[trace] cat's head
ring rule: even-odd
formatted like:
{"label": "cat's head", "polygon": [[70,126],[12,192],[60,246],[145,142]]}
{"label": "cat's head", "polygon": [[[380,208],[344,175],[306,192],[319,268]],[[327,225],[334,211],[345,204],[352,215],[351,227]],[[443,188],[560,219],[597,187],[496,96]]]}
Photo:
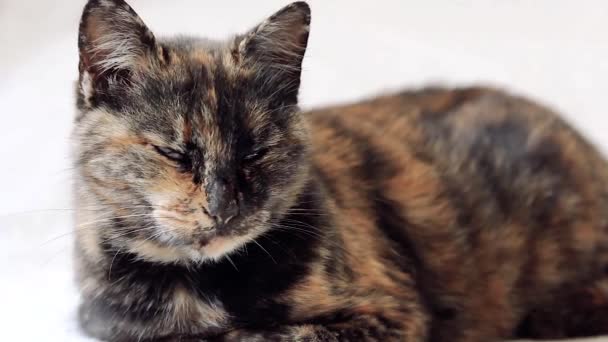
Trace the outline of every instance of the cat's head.
{"label": "cat's head", "polygon": [[265,232],[293,201],[302,187],[307,173],[308,133],[297,106],[302,61],[307,43],[311,11],[306,3],[298,2],[285,7],[248,32],[223,42],[215,42],[191,38],[158,39],[123,0],[90,0],[84,9],[79,32],[80,75],[77,90],[78,114],[75,131],[75,145],[78,197],[93,207],[84,209],[98,213],[98,242],[128,251],[146,259],[169,262],[217,259]]}

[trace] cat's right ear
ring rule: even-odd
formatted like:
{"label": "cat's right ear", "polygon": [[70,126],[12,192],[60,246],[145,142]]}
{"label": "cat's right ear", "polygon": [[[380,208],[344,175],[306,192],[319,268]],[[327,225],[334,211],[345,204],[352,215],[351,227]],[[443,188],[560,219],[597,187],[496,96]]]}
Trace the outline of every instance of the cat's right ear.
{"label": "cat's right ear", "polygon": [[300,85],[301,69],[309,35],[311,11],[309,6],[305,2],[299,1],[286,6],[268,18],[244,35],[238,36],[235,40],[233,50],[233,58],[254,70],[259,80],[261,92],[265,92],[287,104],[297,103],[297,96]]}
{"label": "cat's right ear", "polygon": [[85,7],[80,23],[78,42],[79,52],[79,68],[80,74],[79,91],[87,103],[98,92],[103,92],[104,88],[113,85],[125,84],[137,72],[143,69],[153,61],[160,53],[154,36],[134,10],[124,0],[89,0]]}

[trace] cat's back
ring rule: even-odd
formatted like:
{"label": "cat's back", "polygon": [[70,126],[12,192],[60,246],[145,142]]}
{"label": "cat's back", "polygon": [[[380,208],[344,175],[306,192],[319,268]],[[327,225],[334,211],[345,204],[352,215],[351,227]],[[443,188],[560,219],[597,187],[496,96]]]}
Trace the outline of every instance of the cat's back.
{"label": "cat's back", "polygon": [[[472,221],[489,223],[505,217],[536,221],[555,217],[554,210],[562,204],[570,209],[574,207],[565,203],[598,202],[605,194],[604,186],[590,186],[607,183],[608,169],[602,155],[556,113],[544,106],[527,99],[489,88],[428,88],[420,90],[398,93],[348,105],[332,107],[307,113],[311,125],[313,166],[338,201],[343,197],[352,200],[354,188],[365,189],[386,195],[398,190],[404,196],[422,193],[435,198],[435,203],[447,200],[457,213],[461,224]],[[396,201],[408,205],[408,197]]]}
{"label": "cat's back", "polygon": [[[557,124],[562,128],[567,128],[556,115],[546,108],[520,97],[513,96],[502,91],[490,88],[442,88],[434,87],[386,95],[350,104],[324,108],[311,111],[307,115],[312,127],[314,147],[326,145],[327,141],[344,139],[350,140],[357,135],[370,143],[379,145],[411,143],[441,144],[444,140],[464,147],[481,136],[488,139],[493,135],[499,138],[510,140],[519,138],[524,144],[531,134],[539,132]],[[325,146],[317,152],[327,151]],[[513,148],[518,148],[523,146],[509,146]],[[345,133],[340,135],[330,133]]]}
{"label": "cat's back", "polygon": [[[487,291],[489,300],[500,295],[524,296],[521,284],[526,288],[545,289],[594,272],[607,260],[597,260],[596,249],[607,246],[606,225],[608,221],[608,169],[602,156],[574,130],[552,111],[531,101],[496,90],[483,88],[446,89],[431,88],[418,91],[405,92],[348,105],[308,112],[313,140],[313,169],[336,204],[338,214],[346,223],[341,230],[346,244],[356,248],[373,242],[379,249],[395,250],[396,254],[408,256],[419,267],[425,269],[423,282],[430,281],[442,308],[469,291]],[[541,299],[541,292],[524,295]],[[460,305],[485,305],[479,302]],[[505,293],[494,293],[503,288]]]}
{"label": "cat's back", "polygon": [[495,198],[504,212],[514,198],[503,198],[510,194],[529,202],[539,192],[553,192],[557,187],[568,188],[567,183],[576,183],[585,179],[608,180],[604,159],[588,142],[551,110],[532,101],[490,88],[464,88],[458,89],[428,88],[420,90],[398,93],[352,104],[311,111],[307,115],[311,126],[314,165],[319,172],[328,178],[350,178],[364,182],[381,181],[402,173],[415,173],[416,168],[429,168],[452,187],[468,188]]}

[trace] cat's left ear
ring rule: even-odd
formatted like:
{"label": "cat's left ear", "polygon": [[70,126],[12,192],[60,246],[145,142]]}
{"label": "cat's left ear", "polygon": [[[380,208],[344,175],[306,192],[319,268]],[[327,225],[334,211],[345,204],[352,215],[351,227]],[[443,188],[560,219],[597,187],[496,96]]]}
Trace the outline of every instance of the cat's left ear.
{"label": "cat's left ear", "polygon": [[248,33],[235,39],[235,44],[233,50],[233,57],[253,70],[261,91],[281,98],[281,102],[290,103],[296,103],[300,82],[302,64],[308,40],[310,25],[310,7],[304,2],[295,2],[283,8],[258,25]]}

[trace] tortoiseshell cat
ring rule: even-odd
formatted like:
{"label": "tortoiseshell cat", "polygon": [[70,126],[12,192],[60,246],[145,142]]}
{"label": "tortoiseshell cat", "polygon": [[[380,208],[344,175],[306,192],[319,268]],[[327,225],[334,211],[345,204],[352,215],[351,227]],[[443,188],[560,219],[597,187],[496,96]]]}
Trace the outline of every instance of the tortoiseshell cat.
{"label": "tortoiseshell cat", "polygon": [[484,342],[516,337],[557,337],[608,333],[608,234],[608,168],[602,156],[554,113],[529,101],[490,89],[430,89],[401,93],[351,105],[300,114],[297,103],[302,61],[309,35],[310,9],[304,2],[290,4],[247,33],[222,43],[193,38],[157,39],[123,0],[90,0],[84,9],[79,36],[80,59],[75,136],[77,223],[76,255],[78,279],[82,295],[81,326],[89,335],[108,341],[389,341]]}

